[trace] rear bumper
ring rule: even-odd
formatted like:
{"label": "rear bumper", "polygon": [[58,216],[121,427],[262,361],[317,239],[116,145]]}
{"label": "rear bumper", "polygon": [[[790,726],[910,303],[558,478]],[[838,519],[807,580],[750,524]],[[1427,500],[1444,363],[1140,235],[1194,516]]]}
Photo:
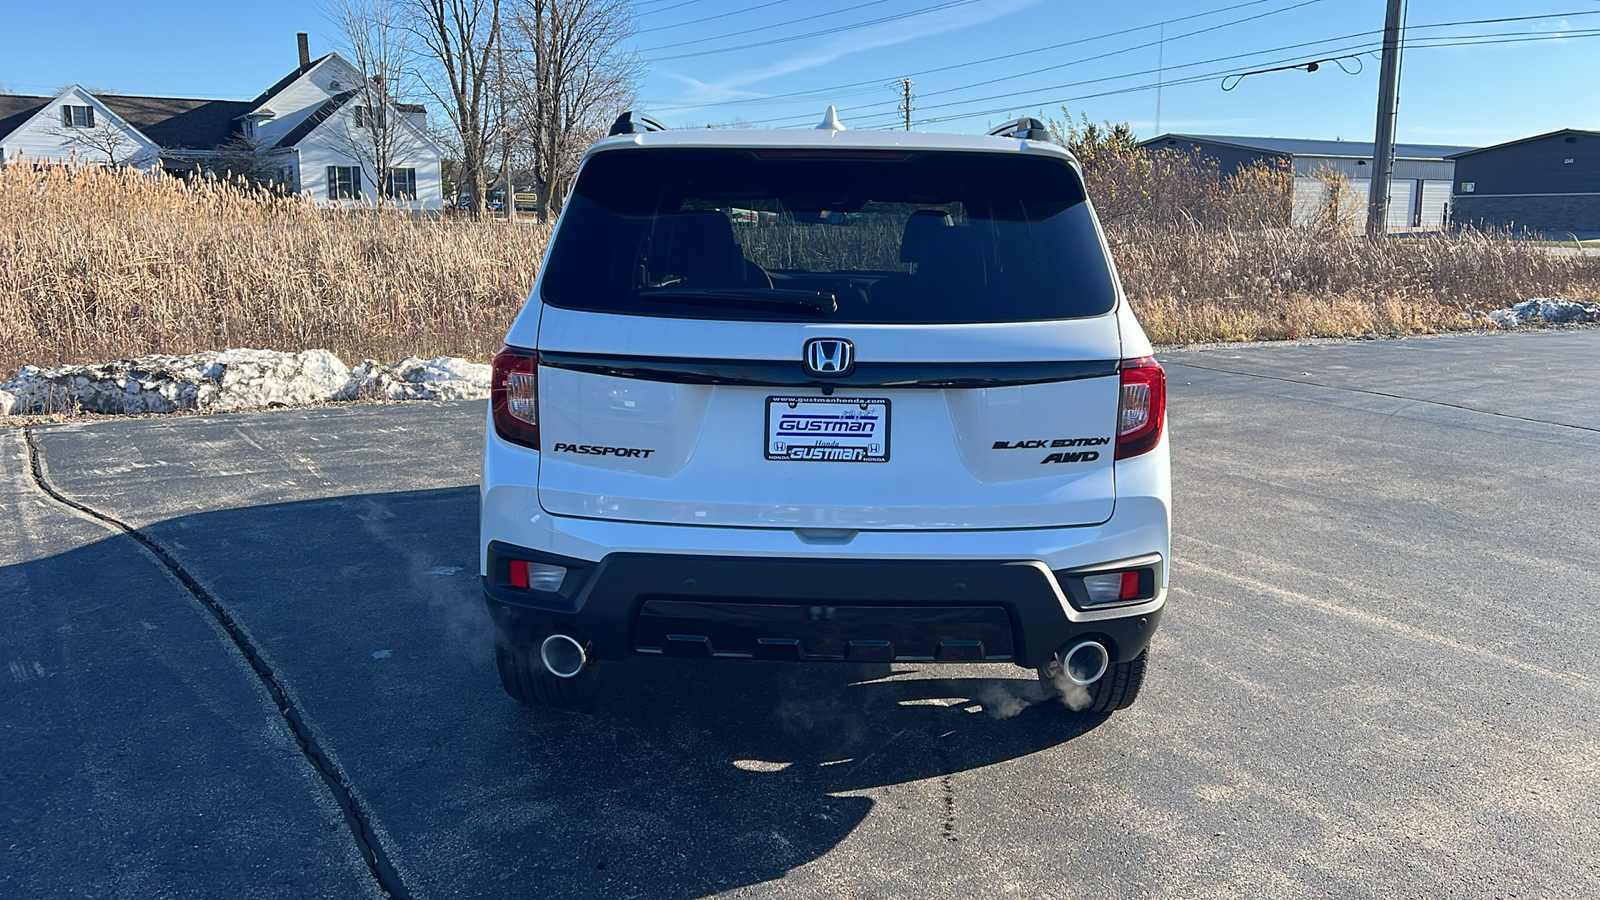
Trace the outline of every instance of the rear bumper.
{"label": "rear bumper", "polygon": [[[529,645],[553,629],[576,632],[590,639],[598,657],[616,659],[634,654],[755,659],[937,662],[1010,661],[1029,668],[1042,665],[1063,645],[1090,637],[1103,641],[1116,662],[1129,661],[1143,651],[1159,623],[1165,586],[1150,601],[1088,619],[1073,609],[1050,569],[1039,560],[800,558],[616,552],[592,562],[495,541],[488,545],[483,587],[491,615],[503,639]],[[507,575],[511,558],[562,566],[569,572],[557,592],[512,588]]]}

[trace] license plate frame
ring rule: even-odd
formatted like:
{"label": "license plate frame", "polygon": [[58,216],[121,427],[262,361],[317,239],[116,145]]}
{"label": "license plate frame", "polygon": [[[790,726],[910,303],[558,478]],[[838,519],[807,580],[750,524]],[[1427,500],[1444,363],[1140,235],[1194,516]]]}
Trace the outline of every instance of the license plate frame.
{"label": "license plate frame", "polygon": [[886,463],[890,458],[891,401],[881,397],[786,396],[767,396],[765,403],[765,458],[772,461]]}

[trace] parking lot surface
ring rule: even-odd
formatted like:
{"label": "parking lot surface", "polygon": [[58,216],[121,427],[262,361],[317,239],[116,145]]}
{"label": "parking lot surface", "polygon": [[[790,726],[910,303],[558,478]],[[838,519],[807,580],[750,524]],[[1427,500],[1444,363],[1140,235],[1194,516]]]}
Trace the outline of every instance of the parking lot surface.
{"label": "parking lot surface", "polygon": [[483,404],[412,404],[78,423],[0,432],[0,571],[0,896],[292,897],[789,897],[1579,897],[1600,896],[1600,573],[1600,330],[1183,350],[1167,353],[1175,491],[1173,591],[1138,705],[1105,719],[1038,701],[1033,673],[1005,665],[871,667],[641,659],[603,667],[596,703],[578,712],[522,708],[500,691],[476,578],[477,473]]}

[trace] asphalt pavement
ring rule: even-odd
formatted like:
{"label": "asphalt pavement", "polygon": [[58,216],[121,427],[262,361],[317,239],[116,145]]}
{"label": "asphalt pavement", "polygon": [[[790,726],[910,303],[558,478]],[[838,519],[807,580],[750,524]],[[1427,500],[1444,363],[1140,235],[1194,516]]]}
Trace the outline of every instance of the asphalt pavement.
{"label": "asphalt pavement", "polygon": [[1600,329],[1396,340],[1216,347],[1167,352],[1175,487],[1174,588],[1139,704],[1111,717],[1079,715],[1039,699],[1033,674],[1007,665],[863,666],[640,659],[603,667],[595,704],[578,712],[524,708],[500,691],[476,577],[477,476],[482,403],[389,405],[74,423],[0,432],[0,569],[0,897],[643,897],[1600,897]]}

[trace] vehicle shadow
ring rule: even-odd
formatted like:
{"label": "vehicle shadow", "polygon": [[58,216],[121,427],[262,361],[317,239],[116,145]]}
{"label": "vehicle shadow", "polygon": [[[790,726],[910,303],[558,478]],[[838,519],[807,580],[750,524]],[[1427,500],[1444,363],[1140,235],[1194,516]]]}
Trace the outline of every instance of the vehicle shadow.
{"label": "vehicle shadow", "polygon": [[[582,711],[518,709],[505,712],[500,751],[540,774],[517,793],[546,801],[525,820],[519,842],[546,876],[551,896],[697,897],[776,878],[829,852],[864,822],[875,803],[862,790],[926,781],[1012,759],[1068,742],[1105,722],[1105,716],[1076,715],[1044,697],[1031,677],[936,677],[937,666],[889,673],[889,667],[643,659],[604,667],[594,703]],[[959,813],[948,781],[911,788],[879,827],[894,831],[896,841],[934,848],[960,837]],[[966,672],[1015,672],[992,665],[959,667]]]}
{"label": "vehicle shadow", "polygon": [[[181,516],[141,528],[226,610],[299,708],[322,747],[337,762],[409,887],[419,895],[692,898],[767,881],[825,855],[862,825],[876,802],[861,791],[887,789],[903,793],[878,827],[931,846],[960,837],[958,802],[941,776],[999,763],[1069,742],[1105,721],[1045,702],[1032,674],[1009,666],[918,667],[639,659],[603,665],[594,702],[575,711],[523,707],[503,694],[494,671],[491,629],[477,578],[477,490],[463,487],[275,503]],[[119,535],[46,559],[0,568],[0,578],[56,579],[64,608],[90,594],[117,603],[114,565],[127,566],[127,537]],[[226,738],[191,734],[192,753],[229,766]],[[151,710],[194,702],[184,695],[155,693]],[[240,804],[230,825],[248,830],[254,812]],[[322,791],[310,777],[282,791]],[[74,583],[60,573],[101,573],[97,580]],[[216,821],[196,819],[194,834],[210,833]],[[140,641],[158,641],[165,632],[141,632]],[[204,619],[205,608],[196,602],[186,613]],[[251,680],[247,666],[225,676]]]}

